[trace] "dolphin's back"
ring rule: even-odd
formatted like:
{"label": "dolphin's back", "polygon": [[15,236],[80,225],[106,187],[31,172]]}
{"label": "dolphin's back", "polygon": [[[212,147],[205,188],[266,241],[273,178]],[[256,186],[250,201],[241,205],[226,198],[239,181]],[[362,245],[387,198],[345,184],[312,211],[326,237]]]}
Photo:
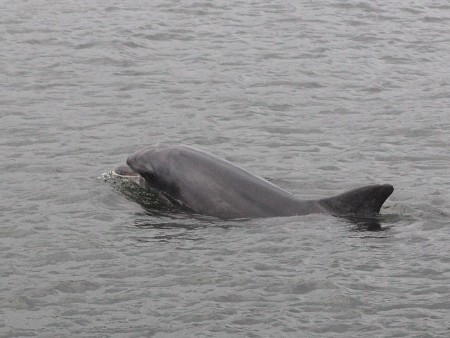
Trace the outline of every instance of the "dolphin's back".
{"label": "dolphin's back", "polygon": [[189,207],[200,213],[228,219],[235,218],[247,218],[292,215],[299,214],[298,201],[293,195],[262,178],[230,162],[205,152],[186,146],[176,146],[167,150],[166,163],[169,169],[170,176],[178,185],[180,197]]}

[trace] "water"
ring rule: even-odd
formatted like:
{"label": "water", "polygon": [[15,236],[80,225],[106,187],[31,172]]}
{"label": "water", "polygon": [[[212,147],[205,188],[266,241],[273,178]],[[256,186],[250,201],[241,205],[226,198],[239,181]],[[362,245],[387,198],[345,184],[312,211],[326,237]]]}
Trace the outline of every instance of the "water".
{"label": "water", "polygon": [[[173,337],[324,337],[448,337],[450,329],[450,242],[449,238],[450,164],[450,7],[445,0],[390,3],[382,1],[212,1],[1,1],[0,6],[0,178],[0,336]],[[381,224],[383,231],[373,232],[350,221],[324,215],[227,222],[181,214],[151,213],[99,177],[124,161],[128,155],[143,146],[159,143],[193,145],[241,165],[304,199],[328,196],[365,184],[392,183],[396,190],[382,209]]]}

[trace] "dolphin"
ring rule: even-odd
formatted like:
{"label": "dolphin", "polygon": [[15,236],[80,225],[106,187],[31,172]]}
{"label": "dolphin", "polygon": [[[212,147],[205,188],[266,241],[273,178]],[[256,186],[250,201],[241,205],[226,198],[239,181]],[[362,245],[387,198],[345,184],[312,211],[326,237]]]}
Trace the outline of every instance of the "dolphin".
{"label": "dolphin", "polygon": [[313,200],[302,200],[268,181],[226,160],[190,146],[182,145],[147,147],[136,152],[128,157],[127,162],[128,166],[121,166],[115,169],[113,173],[119,177],[128,178],[146,189],[154,189],[173,203],[187,208],[196,213],[226,220],[304,215],[315,213],[321,213],[339,216],[347,216],[370,217],[378,214],[384,202],[392,193],[394,189],[392,185],[388,184],[364,186],[333,197]]}

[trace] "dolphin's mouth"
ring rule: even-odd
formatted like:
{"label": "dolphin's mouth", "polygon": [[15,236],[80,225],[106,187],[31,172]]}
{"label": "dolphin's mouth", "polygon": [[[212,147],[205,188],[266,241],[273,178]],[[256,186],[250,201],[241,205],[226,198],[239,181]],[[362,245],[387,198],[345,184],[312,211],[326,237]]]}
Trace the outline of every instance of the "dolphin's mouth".
{"label": "dolphin's mouth", "polygon": [[111,173],[113,177],[120,178],[129,179],[137,177],[141,177],[140,176],[137,172],[134,171],[128,166],[123,165],[123,166],[116,167]]}
{"label": "dolphin's mouth", "polygon": [[118,167],[117,167],[111,172],[111,176],[116,179],[125,180],[133,182],[143,188],[147,188],[147,185],[145,179],[138,173],[132,170],[129,166],[123,165]]}

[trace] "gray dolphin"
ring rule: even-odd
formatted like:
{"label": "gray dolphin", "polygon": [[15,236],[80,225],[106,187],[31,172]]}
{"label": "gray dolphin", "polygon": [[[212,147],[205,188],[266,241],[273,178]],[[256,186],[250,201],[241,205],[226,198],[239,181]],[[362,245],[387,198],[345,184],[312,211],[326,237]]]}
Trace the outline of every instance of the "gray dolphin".
{"label": "gray dolphin", "polygon": [[127,162],[128,166],[122,166],[115,169],[115,175],[129,178],[145,188],[154,189],[161,193],[169,199],[200,214],[212,216],[222,219],[256,218],[285,216],[304,215],[314,213],[324,213],[339,216],[372,216],[379,213],[381,206],[392,193],[394,189],[390,184],[364,186],[333,197],[315,200],[300,200],[290,193],[260,177],[228,161],[192,147],[183,145],[171,146],[149,147],[140,150],[128,157]]}

